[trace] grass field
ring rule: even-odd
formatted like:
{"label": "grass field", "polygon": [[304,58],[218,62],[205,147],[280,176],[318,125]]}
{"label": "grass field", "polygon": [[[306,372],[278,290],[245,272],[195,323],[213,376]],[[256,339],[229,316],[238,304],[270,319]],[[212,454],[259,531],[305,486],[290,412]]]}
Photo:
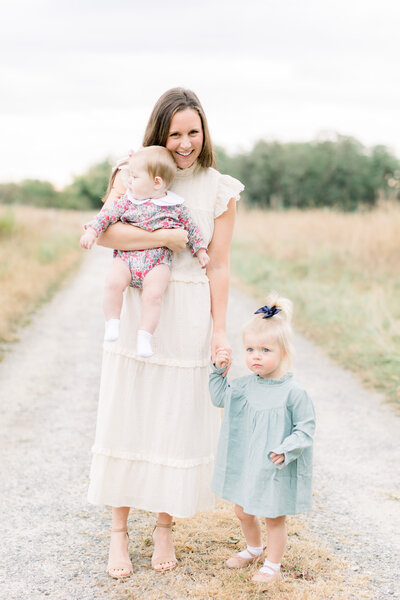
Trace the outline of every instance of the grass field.
{"label": "grass field", "polygon": [[275,289],[295,302],[294,326],[323,347],[334,360],[357,373],[366,384],[384,392],[386,399],[400,408],[400,205],[386,205],[369,212],[343,213],[326,210],[288,211],[283,212],[239,210],[232,252],[232,271],[236,283],[252,292],[261,303],[269,290]]}
{"label": "grass field", "polygon": [[30,313],[41,303],[49,299],[62,282],[79,264],[83,254],[78,245],[79,236],[84,215],[76,212],[18,206],[12,207],[0,206],[0,343],[3,351],[6,343],[14,339],[17,328],[28,321]]}

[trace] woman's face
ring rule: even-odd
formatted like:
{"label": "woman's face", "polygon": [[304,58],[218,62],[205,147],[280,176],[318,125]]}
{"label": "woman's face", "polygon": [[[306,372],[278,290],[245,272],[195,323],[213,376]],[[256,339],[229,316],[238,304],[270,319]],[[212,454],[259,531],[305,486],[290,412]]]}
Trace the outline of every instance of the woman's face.
{"label": "woman's face", "polygon": [[166,144],[166,148],[171,151],[178,168],[185,169],[191,166],[201,153],[204,138],[201,120],[197,111],[189,108],[178,112],[172,117],[170,127]]}

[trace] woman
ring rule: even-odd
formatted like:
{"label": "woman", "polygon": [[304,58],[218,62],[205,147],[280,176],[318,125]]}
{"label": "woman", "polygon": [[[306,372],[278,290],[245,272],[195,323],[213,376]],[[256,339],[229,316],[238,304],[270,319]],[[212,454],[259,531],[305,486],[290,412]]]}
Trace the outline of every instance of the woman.
{"label": "woman", "polygon": [[[204,112],[196,95],[187,89],[175,88],[166,92],[155,105],[145,132],[143,146],[161,145],[170,150],[179,169],[171,189],[185,198],[185,202],[209,246],[210,262],[205,273],[187,248],[174,256],[170,283],[164,295],[160,321],[154,336],[154,356],[147,360],[136,358],[134,336],[140,316],[140,297],[137,289],[127,289],[121,318],[124,322],[119,342],[105,343],[96,436],[88,497],[91,503],[112,505],[112,527],[108,573],[115,578],[131,576],[132,570],[128,552],[127,519],[131,507],[157,512],[158,518],[153,532],[154,548],[152,566],[156,571],[169,570],[177,565],[171,536],[172,516],[190,517],[198,511],[213,508],[215,500],[210,487],[219,422],[209,400],[208,379],[210,352],[214,357],[216,348],[227,346],[225,324],[229,279],[229,252],[235,216],[235,201],[243,187],[240,182],[215,170],[212,145]],[[149,233],[118,222],[101,235],[100,242],[104,246],[127,250],[168,245],[176,251],[186,239],[186,233],[161,230]],[[125,191],[119,172],[107,203]]]}

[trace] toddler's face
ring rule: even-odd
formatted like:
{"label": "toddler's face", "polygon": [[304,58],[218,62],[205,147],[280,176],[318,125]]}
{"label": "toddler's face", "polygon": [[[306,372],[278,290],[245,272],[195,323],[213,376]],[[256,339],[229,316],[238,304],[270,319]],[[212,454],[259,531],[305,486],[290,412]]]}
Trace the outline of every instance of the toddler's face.
{"label": "toddler's face", "polygon": [[148,173],[145,163],[142,161],[132,161],[128,181],[128,186],[134,198],[138,200],[143,200],[152,197],[156,189],[154,180]]}
{"label": "toddler's face", "polygon": [[246,365],[251,371],[263,378],[267,378],[278,379],[282,377],[284,373],[281,366],[284,356],[280,344],[274,336],[263,334],[259,334],[245,333],[244,340],[246,355]]}

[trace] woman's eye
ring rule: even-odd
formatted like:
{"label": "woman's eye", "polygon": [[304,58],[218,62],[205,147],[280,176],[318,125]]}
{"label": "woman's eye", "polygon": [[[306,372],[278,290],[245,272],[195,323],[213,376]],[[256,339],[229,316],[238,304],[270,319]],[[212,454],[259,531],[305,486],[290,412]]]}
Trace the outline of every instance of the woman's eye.
{"label": "woman's eye", "polygon": [[196,130],[192,130],[191,132],[190,130],[190,135],[196,135],[200,132]]}
{"label": "woman's eye", "polygon": [[178,137],[179,134],[176,132],[172,133],[168,136],[171,137]]}

